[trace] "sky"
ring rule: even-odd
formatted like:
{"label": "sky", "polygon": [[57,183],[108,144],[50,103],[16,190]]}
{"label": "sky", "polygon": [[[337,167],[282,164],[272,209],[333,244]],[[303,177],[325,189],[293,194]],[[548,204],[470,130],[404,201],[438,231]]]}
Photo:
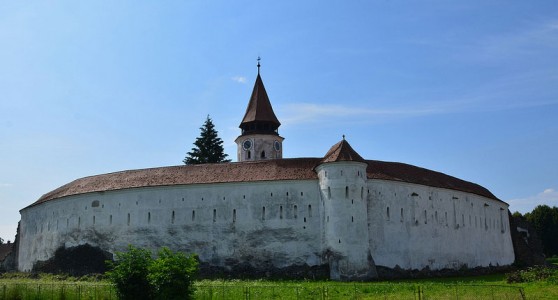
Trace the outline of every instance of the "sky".
{"label": "sky", "polygon": [[261,57],[261,75],[281,127],[284,157],[322,157],[344,134],[354,149],[367,159],[402,162],[442,172],[486,187],[500,199],[510,204],[510,211],[529,212],[540,203],[558,207],[558,1],[492,1],[488,0],[448,1],[108,1],[0,1],[0,238],[13,241],[21,210],[55,188],[82,177],[130,169],[180,165],[200,132],[199,128],[209,114],[230,157],[236,161],[236,139],[257,73],[256,58]]}

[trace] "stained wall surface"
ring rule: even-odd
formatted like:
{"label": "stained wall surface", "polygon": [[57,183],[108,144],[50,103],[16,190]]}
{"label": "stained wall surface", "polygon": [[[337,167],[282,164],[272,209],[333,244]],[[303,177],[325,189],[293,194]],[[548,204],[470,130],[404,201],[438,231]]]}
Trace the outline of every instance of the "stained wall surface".
{"label": "stained wall surface", "polygon": [[[514,257],[506,203],[470,193],[403,182],[365,178],[362,168],[342,166],[342,168],[322,168],[319,172],[335,172],[343,170],[354,173],[356,181],[334,178],[315,180],[294,180],[182,185],[136,188],[71,195],[24,208],[21,212],[20,238],[18,270],[30,272],[35,262],[49,259],[60,246],[70,247],[87,243],[111,252],[124,251],[130,244],[155,250],[166,245],[174,250],[197,253],[202,261],[214,266],[228,268],[244,263],[261,270],[271,267],[282,268],[292,266],[316,266],[335,263],[328,254],[333,250],[341,261],[365,263],[366,258],[374,260],[371,265],[407,269],[435,269],[506,265],[513,263]],[[349,259],[353,252],[358,253],[359,259]],[[364,240],[351,248],[351,241]],[[339,274],[332,274],[332,278],[339,278]]]}

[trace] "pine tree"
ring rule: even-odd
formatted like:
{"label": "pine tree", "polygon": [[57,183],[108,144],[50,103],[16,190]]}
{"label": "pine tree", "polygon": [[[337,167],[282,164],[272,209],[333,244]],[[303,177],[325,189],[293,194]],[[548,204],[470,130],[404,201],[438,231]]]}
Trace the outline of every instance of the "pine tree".
{"label": "pine tree", "polygon": [[204,125],[200,127],[201,133],[194,143],[195,147],[189,152],[183,162],[188,165],[209,163],[230,162],[230,160],[226,159],[228,155],[224,153],[223,143],[222,139],[218,137],[218,132],[215,130],[214,125],[211,119],[208,115]]}

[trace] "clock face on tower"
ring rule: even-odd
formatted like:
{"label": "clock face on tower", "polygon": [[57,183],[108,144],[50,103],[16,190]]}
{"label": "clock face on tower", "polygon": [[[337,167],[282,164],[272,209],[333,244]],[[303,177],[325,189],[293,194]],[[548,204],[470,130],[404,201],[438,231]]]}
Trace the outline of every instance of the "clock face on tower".
{"label": "clock face on tower", "polygon": [[244,141],[242,145],[243,145],[243,149],[246,150],[247,150],[251,149],[252,145],[252,144],[251,140],[248,139]]}
{"label": "clock face on tower", "polygon": [[274,148],[276,151],[280,151],[281,146],[279,142],[278,141],[274,141]]}

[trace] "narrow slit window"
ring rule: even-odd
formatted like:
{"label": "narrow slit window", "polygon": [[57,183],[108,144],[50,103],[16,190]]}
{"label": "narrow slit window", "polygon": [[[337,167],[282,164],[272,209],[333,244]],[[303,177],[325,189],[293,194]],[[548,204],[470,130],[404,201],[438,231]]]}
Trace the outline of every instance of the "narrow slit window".
{"label": "narrow slit window", "polygon": [[348,198],[349,198],[349,188],[350,187],[346,186],[345,191],[345,197]]}
{"label": "narrow slit window", "polygon": [[175,212],[173,209],[171,217],[171,223],[174,224],[175,222]]}
{"label": "narrow slit window", "polygon": [[296,220],[298,212],[297,209],[297,205],[294,205],[294,217]]}
{"label": "narrow slit window", "polygon": [[424,224],[427,224],[427,212],[428,211],[424,210]]}
{"label": "narrow slit window", "polygon": [[213,222],[216,222],[217,214],[216,209],[213,209]]}
{"label": "narrow slit window", "polygon": [[280,206],[280,219],[283,219],[283,206]]}
{"label": "narrow slit window", "polygon": [[128,213],[127,216],[127,224],[129,227],[130,223],[130,218],[131,220],[130,215],[130,213]]}
{"label": "narrow slit window", "polygon": [[262,207],[262,220],[265,220],[265,207],[266,206]]}
{"label": "narrow slit window", "polygon": [[386,209],[386,214],[388,221],[390,218],[390,211],[388,206]]}
{"label": "narrow slit window", "polygon": [[266,156],[265,151],[262,151],[261,154],[261,158],[266,158]]}
{"label": "narrow slit window", "polygon": [[192,210],[192,221],[195,221],[195,210]]}
{"label": "narrow slit window", "polygon": [[308,205],[308,217],[312,217],[312,209],[311,205]]}
{"label": "narrow slit window", "polygon": [[331,189],[328,185],[328,199],[331,199]]}
{"label": "narrow slit window", "polygon": [[148,224],[149,224],[151,220],[151,215],[149,211],[148,213]]}
{"label": "narrow slit window", "polygon": [[403,208],[401,208],[400,213],[400,221],[403,222],[404,220],[404,213]]}
{"label": "narrow slit window", "polygon": [[96,219],[94,215],[93,217],[93,225],[97,224],[96,223]]}
{"label": "narrow slit window", "polygon": [[236,221],[236,209],[233,209],[233,223],[237,222]]}
{"label": "narrow slit window", "polygon": [[110,215],[109,218],[109,225],[112,225],[112,215]]}
{"label": "narrow slit window", "polygon": [[247,153],[247,159],[251,159],[251,151],[247,151],[246,155]]}

